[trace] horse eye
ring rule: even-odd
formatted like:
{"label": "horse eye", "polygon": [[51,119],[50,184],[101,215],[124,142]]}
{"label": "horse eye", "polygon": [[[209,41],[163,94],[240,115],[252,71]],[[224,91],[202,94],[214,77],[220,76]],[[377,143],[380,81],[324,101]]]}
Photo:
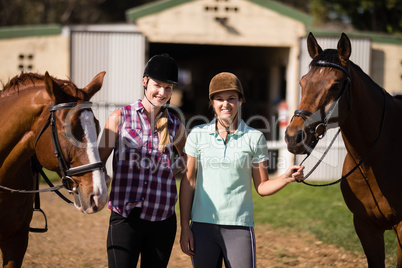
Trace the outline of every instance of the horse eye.
{"label": "horse eye", "polygon": [[339,90],[339,84],[337,83],[335,84],[333,84],[330,88],[329,90],[331,91],[335,91]]}

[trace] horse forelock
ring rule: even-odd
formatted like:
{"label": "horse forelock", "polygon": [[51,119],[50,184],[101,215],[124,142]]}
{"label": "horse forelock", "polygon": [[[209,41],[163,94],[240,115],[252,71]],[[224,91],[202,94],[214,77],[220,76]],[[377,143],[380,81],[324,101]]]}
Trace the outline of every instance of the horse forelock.
{"label": "horse forelock", "polygon": [[321,53],[316,56],[310,63],[310,68],[316,65],[318,61],[324,61],[333,63],[340,64],[340,61],[338,55],[338,51],[334,49],[326,49]]}

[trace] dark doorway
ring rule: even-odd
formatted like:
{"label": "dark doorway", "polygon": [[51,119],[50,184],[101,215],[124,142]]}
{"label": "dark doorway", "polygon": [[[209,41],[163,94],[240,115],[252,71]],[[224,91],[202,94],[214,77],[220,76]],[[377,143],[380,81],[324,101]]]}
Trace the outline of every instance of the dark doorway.
{"label": "dark doorway", "polygon": [[[189,132],[193,126],[208,122],[214,117],[212,111],[209,107],[208,90],[210,79],[218,73],[225,71],[234,73],[241,80],[244,90],[246,102],[242,106],[241,117],[248,125],[262,131],[268,140],[277,139],[277,106],[280,100],[286,98],[286,85],[285,74],[287,59],[277,60],[278,52],[287,48],[258,47],[226,46],[155,43],[149,43],[149,56],[163,53],[167,53],[175,59],[179,66],[179,85],[175,88],[181,92],[180,112],[184,113],[186,127]],[[275,73],[277,77],[270,77],[270,70],[273,66],[281,71]],[[270,88],[272,78],[277,81],[277,88]]]}

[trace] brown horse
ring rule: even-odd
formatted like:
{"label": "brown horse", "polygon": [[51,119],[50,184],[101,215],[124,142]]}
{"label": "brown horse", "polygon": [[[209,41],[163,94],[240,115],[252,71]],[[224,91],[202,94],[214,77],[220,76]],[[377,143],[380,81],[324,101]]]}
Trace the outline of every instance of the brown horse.
{"label": "brown horse", "polygon": [[338,43],[337,49],[327,49],[323,51],[312,34],[310,33],[307,41],[309,54],[313,59],[310,65],[310,71],[299,81],[302,88],[302,97],[300,105],[287,129],[285,137],[289,151],[295,154],[305,154],[312,150],[320,136],[324,134],[327,127],[340,126],[347,152],[343,167],[343,179],[341,183],[341,189],[345,202],[353,215],[355,229],[363,247],[369,267],[384,267],[385,254],[384,249],[384,231],[391,229],[396,233],[398,243],[397,267],[402,267],[402,253],[401,249],[402,235],[402,180],[400,171],[402,143],[400,136],[402,129],[402,104],[400,100],[389,95],[355,64],[349,60],[351,53],[351,46],[349,38],[343,33]]}
{"label": "brown horse", "polygon": [[11,79],[0,93],[0,223],[0,245],[4,267],[20,267],[28,244],[29,225],[32,218],[34,193],[18,193],[7,190],[8,188],[29,191],[36,188],[35,174],[31,167],[31,159],[35,154],[39,161],[45,168],[58,172],[61,177],[66,188],[74,196],[76,208],[85,213],[93,213],[102,209],[107,201],[107,186],[105,180],[105,173],[99,155],[97,147],[98,123],[89,107],[89,99],[101,88],[105,72],[99,73],[84,89],[79,89],[70,81],[51,78],[47,72],[43,75],[23,73]]}

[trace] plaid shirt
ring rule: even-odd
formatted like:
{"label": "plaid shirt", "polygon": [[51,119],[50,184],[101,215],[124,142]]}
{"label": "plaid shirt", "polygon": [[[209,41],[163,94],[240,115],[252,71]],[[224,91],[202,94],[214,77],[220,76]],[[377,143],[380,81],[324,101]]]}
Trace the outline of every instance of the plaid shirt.
{"label": "plaid shirt", "polygon": [[108,208],[126,217],[134,207],[140,207],[141,211],[140,218],[145,220],[154,221],[161,221],[173,215],[177,198],[177,192],[175,178],[171,168],[171,158],[173,151],[173,140],[179,128],[180,122],[178,118],[169,113],[168,120],[168,125],[171,144],[166,147],[163,153],[158,150],[159,142],[158,134],[156,128],[153,133],[148,119],[144,112],[144,108],[140,100],[133,104],[120,108],[121,114],[118,137],[114,150],[113,167],[113,178]]}

